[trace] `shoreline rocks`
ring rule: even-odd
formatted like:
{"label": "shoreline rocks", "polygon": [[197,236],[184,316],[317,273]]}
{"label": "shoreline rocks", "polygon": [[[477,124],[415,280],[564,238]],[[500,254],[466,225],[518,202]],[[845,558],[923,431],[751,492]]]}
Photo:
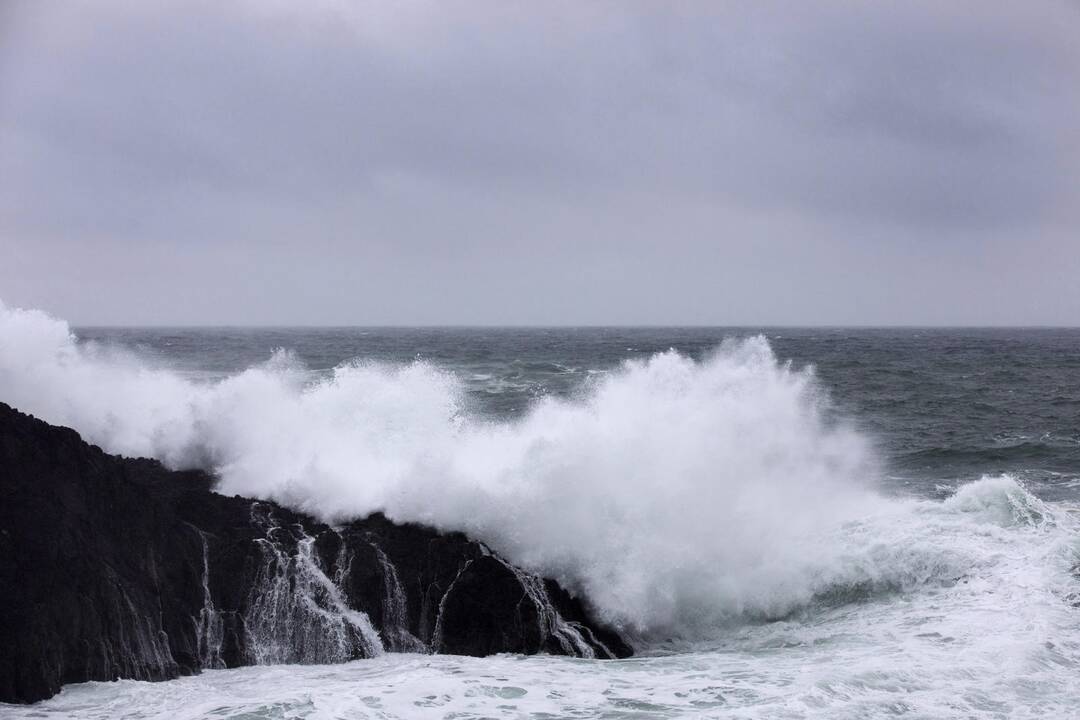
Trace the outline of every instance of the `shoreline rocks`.
{"label": "shoreline rocks", "polygon": [[340,662],[388,652],[432,652],[481,656],[500,652],[560,654],[602,658],[627,657],[633,651],[616,632],[590,620],[585,606],[553,581],[528,573],[459,533],[443,533],[419,525],[395,523],[378,514],[335,528],[272,503],[213,493],[213,478],[201,471],[170,471],[154,460],[114,457],[83,441],[74,430],[52,426],[0,403],[0,668],[0,701],[26,703],[48,698],[67,683],[124,678],[164,680],[210,668],[272,663]]}

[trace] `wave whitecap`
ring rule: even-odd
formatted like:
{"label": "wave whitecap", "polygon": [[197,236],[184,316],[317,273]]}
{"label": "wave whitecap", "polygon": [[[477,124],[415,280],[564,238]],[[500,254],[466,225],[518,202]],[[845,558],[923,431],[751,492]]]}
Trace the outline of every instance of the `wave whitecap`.
{"label": "wave whitecap", "polygon": [[543,398],[518,421],[491,421],[468,412],[463,385],[454,375],[422,361],[398,366],[353,361],[316,380],[287,352],[221,381],[201,382],[150,364],[121,349],[78,343],[66,323],[43,313],[0,307],[0,399],[53,423],[69,425],[110,452],[157,457],[172,467],[204,467],[218,474],[220,492],[272,499],[333,521],[383,511],[394,520],[420,522],[478,537],[519,564],[550,575],[583,594],[604,618],[642,636],[697,635],[734,620],[777,617],[833,593],[902,587],[963,572],[964,558],[909,538],[886,540],[896,517],[913,517],[910,507],[880,498],[870,487],[877,465],[864,437],[827,419],[826,404],[811,371],[778,361],[764,337],[727,342],[700,363],[672,351],[626,363],[574,400]]}

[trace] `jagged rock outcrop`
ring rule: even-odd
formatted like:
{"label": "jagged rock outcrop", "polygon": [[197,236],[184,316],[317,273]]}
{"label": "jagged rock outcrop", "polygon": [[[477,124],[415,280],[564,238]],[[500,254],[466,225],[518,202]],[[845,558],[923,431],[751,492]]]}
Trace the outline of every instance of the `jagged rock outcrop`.
{"label": "jagged rock outcrop", "polygon": [[52,426],[0,404],[0,702],[31,702],[51,696],[65,683],[122,678],[163,680],[209,668],[285,662],[338,662],[394,651],[482,655],[500,652],[542,652],[604,658],[630,655],[631,650],[617,634],[591,621],[581,603],[553,582],[522,571],[463,535],[392,522],[378,514],[336,529],[272,503],[215,494],[205,472],[171,472],[155,461],[114,457],[82,441],[75,431]]}

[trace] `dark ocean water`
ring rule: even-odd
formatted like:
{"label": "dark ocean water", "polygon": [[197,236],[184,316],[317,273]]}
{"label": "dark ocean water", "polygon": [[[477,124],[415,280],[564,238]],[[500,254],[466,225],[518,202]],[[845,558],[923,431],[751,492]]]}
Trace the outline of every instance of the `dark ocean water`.
{"label": "dark ocean water", "polygon": [[1043,499],[1080,498],[1080,329],[608,328],[77,328],[81,341],[122,345],[192,377],[216,380],[267,360],[276,348],[288,349],[316,374],[355,359],[404,364],[420,358],[455,373],[465,384],[476,411],[494,418],[517,418],[541,395],[573,396],[628,359],[643,358],[672,348],[699,361],[727,340],[761,334],[767,338],[778,358],[799,367],[812,365],[838,417],[856,426],[874,441],[885,461],[888,482],[893,489],[934,496],[986,474],[1011,473]]}

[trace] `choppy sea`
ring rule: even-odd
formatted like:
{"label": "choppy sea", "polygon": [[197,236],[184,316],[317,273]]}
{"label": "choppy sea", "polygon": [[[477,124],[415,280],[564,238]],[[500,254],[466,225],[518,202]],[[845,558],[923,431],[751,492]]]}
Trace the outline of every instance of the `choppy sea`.
{"label": "choppy sea", "polygon": [[57,424],[70,425],[111,452],[158,457],[171,466],[204,466],[218,473],[223,491],[269,497],[335,521],[381,509],[392,517],[470,532],[520,564],[556,577],[632,638],[638,655],[619,662],[507,655],[484,659],[397,653],[337,666],[273,666],[211,671],[165,683],[126,681],[70,685],[53,699],[28,707],[0,706],[3,718],[892,718],[1074,718],[1080,709],[1080,329],[406,328],[75,328],[41,314],[4,310],[0,325],[0,399]]}

